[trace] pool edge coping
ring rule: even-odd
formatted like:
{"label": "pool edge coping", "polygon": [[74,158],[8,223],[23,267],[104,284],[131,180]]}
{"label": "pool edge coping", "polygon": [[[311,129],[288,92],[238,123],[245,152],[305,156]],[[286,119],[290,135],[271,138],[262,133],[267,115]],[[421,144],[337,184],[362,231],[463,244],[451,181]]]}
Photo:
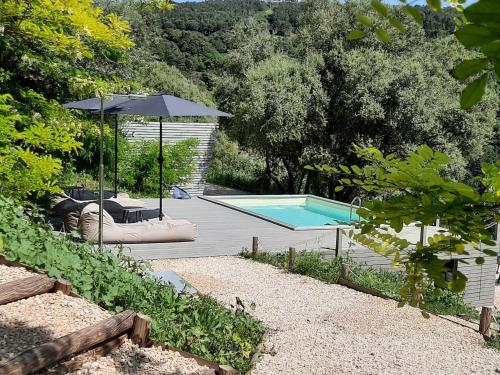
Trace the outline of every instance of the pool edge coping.
{"label": "pool edge coping", "polygon": [[197,198],[232,209],[283,227],[295,231],[326,230],[349,229],[355,228],[353,226],[344,224],[332,226],[306,226],[296,227],[276,219],[272,219],[268,217],[222,201],[219,199],[251,199],[274,198],[312,198],[322,200],[331,203],[333,202],[350,208],[350,205],[346,203],[317,196],[310,194],[286,194],[284,195],[225,195],[211,196],[199,195]]}

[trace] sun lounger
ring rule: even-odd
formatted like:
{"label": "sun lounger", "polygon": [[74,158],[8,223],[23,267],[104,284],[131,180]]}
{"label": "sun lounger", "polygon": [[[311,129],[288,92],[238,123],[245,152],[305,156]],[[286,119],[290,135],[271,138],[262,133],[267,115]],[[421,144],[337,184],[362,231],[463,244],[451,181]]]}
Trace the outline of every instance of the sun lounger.
{"label": "sun lounger", "polygon": [[[65,194],[61,194],[54,199],[51,204],[51,208],[54,217],[58,218],[63,220],[65,230],[69,232],[77,229],[81,213],[84,207],[91,203],[97,203],[97,200],[77,200],[70,197]],[[117,198],[111,198],[103,200],[103,206],[111,215],[115,221],[120,222],[124,216],[125,210],[131,208],[143,208],[145,205],[143,201],[122,196]],[[141,217],[146,220],[154,217],[158,217],[159,211],[151,212],[148,209],[148,214]],[[133,221],[134,216],[129,222]]]}
{"label": "sun lounger", "polygon": [[[156,219],[134,223],[123,224],[115,223],[111,215],[104,210],[103,217],[103,243],[150,243],[171,242],[194,241],[196,237],[196,226],[187,220],[178,220],[166,218],[161,221]],[[94,242],[98,240],[99,213],[99,208],[97,204],[91,203],[84,207],[81,214],[79,222],[79,227],[81,236],[83,240]]]}

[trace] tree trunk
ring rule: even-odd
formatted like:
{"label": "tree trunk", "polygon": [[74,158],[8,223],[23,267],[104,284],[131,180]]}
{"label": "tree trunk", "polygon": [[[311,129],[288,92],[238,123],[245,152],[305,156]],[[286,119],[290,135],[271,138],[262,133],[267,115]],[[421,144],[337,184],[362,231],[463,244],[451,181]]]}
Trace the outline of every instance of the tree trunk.
{"label": "tree trunk", "polygon": [[269,156],[266,150],[265,163],[266,161],[266,168],[265,172],[271,181],[273,181],[278,187],[281,191],[285,191],[285,188],[281,182],[277,178],[273,176],[273,173],[271,169],[269,157]]}
{"label": "tree trunk", "polygon": [[334,183],[333,178],[334,177],[330,176],[328,178],[328,198],[330,199],[334,199]]}
{"label": "tree trunk", "polygon": [[288,162],[285,158],[282,158],[283,163],[287,172],[288,176],[287,182],[288,190],[287,192],[291,194],[295,194],[295,186],[294,175],[292,170]]}
{"label": "tree trunk", "polygon": [[307,170],[306,175],[306,180],[304,188],[304,194],[309,194],[310,192],[310,186],[312,177],[311,177],[312,175],[310,170]]}

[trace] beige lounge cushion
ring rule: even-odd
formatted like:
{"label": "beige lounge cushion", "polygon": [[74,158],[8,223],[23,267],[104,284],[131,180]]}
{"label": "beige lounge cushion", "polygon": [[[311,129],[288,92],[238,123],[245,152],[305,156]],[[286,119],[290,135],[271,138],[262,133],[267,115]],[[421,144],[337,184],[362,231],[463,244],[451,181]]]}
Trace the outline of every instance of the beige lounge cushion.
{"label": "beige lounge cushion", "polygon": [[[193,241],[196,237],[196,226],[187,220],[179,220],[165,219],[161,221],[157,219],[128,224],[119,224],[115,223],[110,215],[105,210],[103,213],[103,241],[106,243],[133,243]],[[96,241],[98,237],[99,208],[97,204],[88,204],[82,211],[80,218],[79,226],[82,239],[89,241]]]}

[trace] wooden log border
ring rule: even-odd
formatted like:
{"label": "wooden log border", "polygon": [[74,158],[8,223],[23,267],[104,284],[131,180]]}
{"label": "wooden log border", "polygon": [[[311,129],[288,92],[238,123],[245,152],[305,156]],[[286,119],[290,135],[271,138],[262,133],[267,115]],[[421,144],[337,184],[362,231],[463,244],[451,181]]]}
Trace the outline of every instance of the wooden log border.
{"label": "wooden log border", "polygon": [[0,305],[1,305],[13,302],[49,292],[53,290],[56,280],[40,273],[36,275],[0,284]]}
{"label": "wooden log border", "polygon": [[84,364],[94,358],[101,356],[105,356],[114,350],[122,345],[128,337],[127,333],[117,337],[110,340],[104,342],[90,349],[86,352],[82,354],[77,358],[73,358],[60,363],[56,366],[48,370],[47,369],[47,374],[56,375],[61,375],[80,370]]}
{"label": "wooden log border", "polygon": [[27,350],[16,356],[0,364],[0,375],[22,375],[40,370],[71,356],[83,352],[104,342],[120,336],[131,330],[136,314],[135,312],[128,310],[93,325]]}

